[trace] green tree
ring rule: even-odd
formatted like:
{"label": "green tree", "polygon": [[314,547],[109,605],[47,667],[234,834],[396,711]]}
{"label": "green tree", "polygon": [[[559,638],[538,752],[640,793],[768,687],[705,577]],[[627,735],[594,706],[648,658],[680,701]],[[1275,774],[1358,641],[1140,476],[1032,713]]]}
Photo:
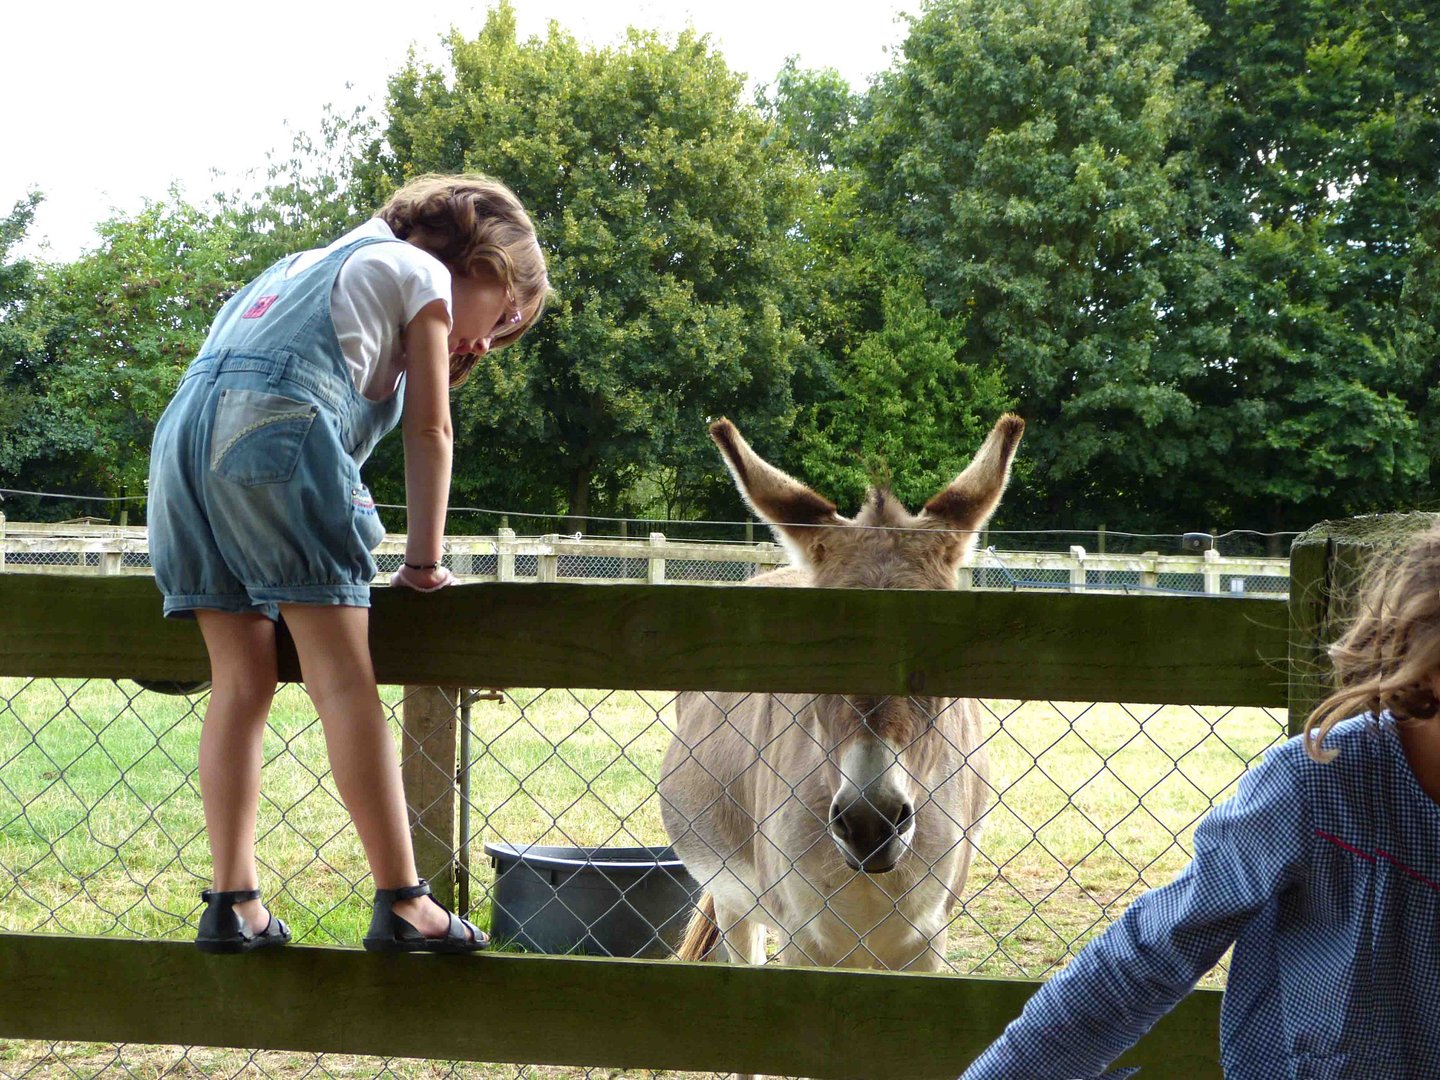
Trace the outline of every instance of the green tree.
{"label": "green tree", "polygon": [[373,215],[375,207],[358,202],[355,170],[375,142],[378,123],[361,105],[346,115],[327,105],[316,133],[296,131],[287,154],[268,154],[262,186],[249,194],[238,190],[216,195],[217,219],[236,243],[237,271],[243,281],[251,280],[277,260],[295,252],[325,246]]}
{"label": "green tree", "polygon": [[[1413,369],[1431,372],[1429,379],[1417,380],[1418,387],[1424,387],[1428,383],[1423,404],[1416,407],[1422,421],[1425,451],[1430,463],[1430,485],[1427,502],[1433,506],[1436,499],[1435,483],[1440,476],[1440,380],[1434,377],[1436,358],[1440,356],[1440,193],[1419,208],[1416,236],[1411,248],[1411,262],[1406,278],[1400,317],[1399,336],[1401,353]],[[1440,107],[1434,115],[1440,118]]]}
{"label": "green tree", "polygon": [[756,101],[763,113],[774,121],[779,132],[821,173],[850,164],[849,141],[859,121],[865,101],[835,69],[800,69],[795,57],[789,57],[771,86],[762,88]]}
{"label": "green tree", "polygon": [[484,360],[457,399],[454,501],[582,515],[625,508],[636,485],[663,481],[696,511],[710,508],[724,491],[705,434],[705,418],[723,413],[737,418],[763,447],[776,444],[794,416],[790,380],[806,341],[791,319],[797,282],[794,227],[804,192],[802,159],[769,139],[770,125],[741,99],[742,83],[704,38],[686,32],[671,40],[633,30],[617,48],[590,49],[552,23],[546,37],[517,40],[513,7],[501,2],[476,38],[451,37],[447,65],[437,69],[413,61],[391,80],[385,139],[359,173],[371,204],[415,172],[475,170],[498,176],[513,187],[535,219],[550,258],[555,295],[540,326],[524,342]]}
{"label": "green tree", "polygon": [[[152,202],[133,218],[114,217],[98,227],[100,245],[71,263],[48,267],[42,278],[47,325],[38,381],[52,406],[64,416],[85,416],[89,427],[89,466],[83,479],[110,495],[142,492],[154,426],[199,347],[219,306],[241,285],[238,236],[226,224],[172,192],[169,202]],[[77,475],[66,487],[73,488],[83,477]]]}
{"label": "green tree", "polygon": [[[374,124],[359,110],[345,118],[328,110],[317,137],[297,132],[288,156],[272,156],[259,191],[218,193],[207,210],[188,202],[176,191],[131,217],[119,215],[98,227],[96,247],[67,265],[6,259],[6,253],[22,239],[41,196],[33,194],[0,223],[0,358],[4,393],[0,400],[0,485],[56,492],[142,493],[152,429],[223,301],[245,281],[286,253],[327,243],[366,215],[349,200],[352,166],[374,134]],[[21,515],[31,518],[75,513],[75,505],[25,499]]]}
{"label": "green tree", "polygon": [[22,362],[34,346],[19,318],[34,290],[35,268],[32,260],[14,257],[13,252],[22,243],[33,221],[36,210],[44,198],[39,192],[32,192],[15,204],[8,215],[0,220],[0,356],[4,361],[7,372],[11,365]]}
{"label": "green tree", "polygon": [[[36,191],[18,202],[0,223],[0,486],[23,491],[74,490],[74,479],[91,459],[94,423],[84,414],[59,406],[47,396],[42,378],[47,314],[42,264],[12,255],[29,230],[42,196]],[[73,504],[61,504],[11,492],[4,507],[8,517],[39,521],[51,516],[69,516],[75,512]]]}
{"label": "green tree", "polygon": [[13,252],[24,240],[43,197],[36,191],[16,203],[8,215],[0,220],[0,380],[5,392],[0,398],[0,475],[8,474],[13,478],[17,464],[29,456],[30,450],[23,447],[26,415],[32,410],[35,357],[39,351],[39,334],[32,303],[37,287],[37,269],[31,259],[14,257]]}
{"label": "green tree", "polygon": [[1279,529],[1303,527],[1320,518],[1407,505],[1426,487],[1428,468],[1416,414],[1433,379],[1433,363],[1405,353],[1401,306],[1416,249],[1417,212],[1427,192],[1435,191],[1434,49],[1440,45],[1433,13],[1418,3],[1337,5],[1323,0],[1198,0],[1196,7],[1211,31],[1184,70],[1207,89],[1192,135],[1195,158],[1194,220],[1180,249],[1215,268],[1219,287],[1206,311],[1183,310],[1177,322],[1211,340],[1207,389],[1201,400],[1208,425],[1223,435],[1197,487],[1213,493],[1227,490],[1235,517]]}
{"label": "green tree", "polygon": [[965,339],[959,323],[938,314],[927,302],[919,281],[904,277],[883,290],[883,326],[865,337],[841,368],[833,396],[810,405],[800,426],[803,477],[843,505],[857,506],[872,481],[888,486],[901,501],[914,510],[952,480],[966,451],[978,446],[997,418],[1010,404],[1000,371],[984,370],[956,361]]}
{"label": "green tree", "polygon": [[1179,359],[1155,348],[1164,331],[1163,241],[1175,225],[1186,161],[1172,144],[1185,104],[1175,73],[1202,31],[1183,0],[932,0],[912,22],[900,63],[876,84],[855,152],[867,169],[875,206],[911,248],[930,301],[940,314],[969,319],[960,360],[980,372],[997,366],[1029,425],[1024,456],[1034,467],[1030,481],[1007,499],[1010,514],[1054,520],[1098,519],[1126,525],[1151,511],[1156,487],[1166,487],[1193,451],[1184,433],[1195,409]]}
{"label": "green tree", "polygon": [[868,104],[833,70],[802,70],[790,60],[760,98],[761,107],[775,122],[777,132],[809,160],[811,189],[795,233],[804,246],[802,305],[796,315],[813,349],[796,373],[795,392],[800,409],[792,445],[801,453],[782,458],[832,496],[854,506],[872,481],[887,483],[901,500],[916,506],[953,478],[951,467],[962,452],[973,447],[1011,403],[999,367],[962,362],[963,316],[942,316],[930,303],[915,272],[913,252],[876,216],[867,213],[864,171],[857,166],[856,137],[866,119]]}
{"label": "green tree", "polygon": [[1434,61],[1440,50],[1440,14],[1428,0],[1401,0],[1389,7],[1394,91],[1388,111],[1382,102],[1372,115],[1377,173],[1388,181],[1382,189],[1389,212],[1381,217],[1382,227],[1367,246],[1391,254],[1393,259],[1377,267],[1398,291],[1395,324],[1396,349],[1408,383],[1407,403],[1420,422],[1430,475],[1419,499],[1434,507],[1440,499],[1440,378],[1436,378],[1440,344],[1440,168],[1440,79]]}

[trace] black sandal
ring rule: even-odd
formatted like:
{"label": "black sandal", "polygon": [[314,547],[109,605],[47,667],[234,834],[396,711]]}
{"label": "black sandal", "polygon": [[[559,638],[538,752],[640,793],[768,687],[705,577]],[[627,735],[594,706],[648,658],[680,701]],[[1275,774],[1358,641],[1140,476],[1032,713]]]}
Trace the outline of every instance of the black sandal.
{"label": "black sandal", "polygon": [[432,895],[430,883],[422,877],[417,885],[397,889],[376,889],[372,919],[369,931],[363,940],[364,949],[374,952],[411,952],[466,953],[485,949],[489,943],[488,936],[471,922],[456,915],[435,901],[450,918],[450,925],[445,937],[427,938],[408,921],[393,912],[393,904],[397,901]]}
{"label": "black sandal", "polygon": [[236,903],[260,899],[261,893],[259,889],[219,892],[206,889],[200,893],[207,906],[201,916],[195,944],[201,952],[224,954],[242,953],[269,946],[287,944],[292,938],[287,926],[271,912],[268,924],[259,934],[251,931],[244,918],[233,910]]}

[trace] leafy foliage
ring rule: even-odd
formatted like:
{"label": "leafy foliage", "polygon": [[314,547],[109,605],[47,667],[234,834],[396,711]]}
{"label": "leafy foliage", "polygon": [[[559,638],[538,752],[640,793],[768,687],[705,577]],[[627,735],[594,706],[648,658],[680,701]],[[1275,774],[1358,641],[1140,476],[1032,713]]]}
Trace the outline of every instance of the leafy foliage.
{"label": "leafy foliage", "polygon": [[[1435,188],[1435,73],[1419,71],[1416,48],[1440,45],[1433,20],[1416,5],[1204,0],[1197,5],[1211,32],[1187,63],[1185,72],[1207,91],[1193,127],[1195,170],[1203,179],[1181,249],[1215,251],[1221,303],[1205,314],[1223,371],[1199,401],[1211,425],[1228,433],[1195,485],[1207,491],[1228,484],[1231,513],[1275,526],[1296,526],[1320,517],[1408,505],[1428,487],[1428,455],[1419,437],[1416,388],[1426,366],[1406,358],[1399,304],[1415,258],[1415,197]],[[1430,139],[1411,144],[1402,132],[1423,129],[1428,110]]]}
{"label": "leafy foliage", "polygon": [[844,505],[857,507],[872,482],[889,488],[907,507],[917,508],[951,481],[963,463],[963,453],[978,446],[997,418],[1010,405],[999,370],[984,371],[956,361],[965,339],[957,321],[944,319],[927,303],[918,279],[904,278],[884,290],[882,328],[864,337],[838,376],[835,395],[811,405],[809,422],[802,424],[802,472],[807,480]]}
{"label": "leafy foliage", "polygon": [[[730,415],[766,456],[846,501],[882,473],[908,503],[925,499],[1004,408],[1015,407],[1030,423],[1003,522],[1164,531],[1231,526],[1298,528],[1325,517],[1436,503],[1434,461],[1440,450],[1440,270],[1440,20],[1428,0],[925,0],[892,67],[861,93],[834,72],[787,65],[752,100],[707,37],[633,32],[619,45],[596,49],[557,27],[521,41],[510,2],[499,0],[475,37],[453,34],[438,66],[411,60],[393,76],[383,117],[334,111],[265,166],[258,191],[191,206],[176,193],[101,226],[96,248],[68,265],[16,257],[41,195],[32,192],[0,220],[0,486],[133,493],[144,473],[151,427],[222,299],[278,256],[333,240],[416,172],[478,170],[504,178],[532,211],[550,258],[555,292],[541,325],[519,345],[486,358],[456,400],[455,504],[569,515],[733,516],[741,510],[705,436],[707,418]],[[371,485],[386,502],[404,498],[399,441],[393,439],[376,454]]]}
{"label": "leafy foliage", "polygon": [[794,305],[796,252],[788,233],[796,219],[803,172],[802,160],[773,143],[764,120],[740,100],[742,83],[704,39],[687,32],[672,40],[634,31],[616,48],[588,48],[552,24],[547,37],[517,41],[512,7],[501,3],[474,40],[452,37],[445,71],[411,64],[392,80],[386,143],[367,163],[372,202],[413,173],[481,170],[510,183],[534,217],[548,254],[555,294],[540,326],[523,343],[482,360],[457,402],[456,499],[548,512],[561,508],[576,516],[623,503],[628,488],[674,467],[665,482],[684,491],[688,510],[706,509],[718,481],[705,435],[705,419],[723,413],[742,414],[762,443],[776,441],[793,416],[790,381],[805,340],[785,317]]}
{"label": "leafy foliage", "polygon": [[1181,0],[1129,0],[1101,5],[1080,0],[936,0],[913,22],[901,63],[875,86],[871,120],[858,138],[876,206],[914,252],[915,265],[937,312],[970,320],[960,359],[977,370],[999,370],[1029,425],[1024,458],[1033,465],[1031,484],[1016,485],[1007,501],[1007,518],[1105,514],[1114,522],[1149,479],[1159,480],[1185,450],[1172,444],[1193,410],[1180,369],[1155,347],[1162,334],[1164,241],[1181,204],[1177,190],[1186,162],[1173,144],[1185,98],[1174,74],[1201,30]]}
{"label": "leafy foliage", "polygon": [[[89,439],[88,426],[80,422],[83,418],[58,410],[47,399],[39,382],[44,326],[36,316],[35,300],[40,291],[39,270],[32,260],[13,257],[13,252],[24,240],[42,196],[34,191],[16,204],[0,224],[0,486],[28,490],[47,485],[56,490],[69,486]],[[6,509],[11,516],[38,517],[45,511],[31,499],[11,493]]]}
{"label": "leafy foliage", "polygon": [[150,437],[186,366],[196,354],[220,305],[241,285],[237,238],[231,228],[172,194],[172,201],[150,203],[133,219],[117,217],[99,226],[101,245],[74,262],[50,268],[42,279],[47,323],[40,375],[48,401],[62,415],[106,418],[92,432],[88,479],[107,495],[141,491],[148,468]]}

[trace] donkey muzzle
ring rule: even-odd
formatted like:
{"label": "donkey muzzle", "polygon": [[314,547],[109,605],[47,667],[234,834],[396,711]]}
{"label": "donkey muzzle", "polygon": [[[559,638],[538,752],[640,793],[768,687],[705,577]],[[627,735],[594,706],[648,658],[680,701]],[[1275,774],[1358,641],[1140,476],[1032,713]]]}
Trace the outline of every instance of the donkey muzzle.
{"label": "donkey muzzle", "polygon": [[831,801],[829,831],[842,856],[851,869],[866,873],[878,874],[892,870],[906,850],[914,828],[914,808],[908,799],[894,800],[880,800],[858,793],[847,797],[843,791]]}

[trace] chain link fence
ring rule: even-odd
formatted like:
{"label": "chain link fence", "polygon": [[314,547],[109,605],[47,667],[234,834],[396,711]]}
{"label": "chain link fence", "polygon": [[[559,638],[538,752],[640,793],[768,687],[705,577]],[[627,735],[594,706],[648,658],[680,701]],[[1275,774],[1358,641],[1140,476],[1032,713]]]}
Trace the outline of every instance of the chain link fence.
{"label": "chain link fence", "polygon": [[[979,746],[958,748],[980,768],[984,810],[967,831],[975,856],[951,911],[939,971],[1038,978],[1052,973],[1144,890],[1167,882],[1189,858],[1193,826],[1286,731],[1284,710],[985,700],[979,707]],[[696,886],[674,862],[657,786],[677,725],[678,695],[668,693],[514,689],[460,697],[457,763],[437,759],[436,768],[456,770],[457,825],[452,837],[457,908],[496,933],[498,949],[657,955],[667,951],[689,918]],[[128,682],[8,678],[0,687],[0,931],[191,939],[210,865],[194,765],[205,698],[155,694]],[[301,687],[288,684],[278,694],[265,742],[258,847],[264,895],[302,943],[356,946],[369,923],[371,887],[362,853],[329,776],[319,723]],[[0,1045],[0,1077],[181,1075],[509,1077],[657,1076],[661,1074],[176,1047],[14,1042]],[[382,687],[399,744],[405,690]],[[856,724],[874,726],[884,701],[857,708]],[[906,891],[928,888],[935,874],[922,864]],[[923,797],[915,813],[952,811]],[[772,958],[786,944],[772,933],[764,946]],[[1223,964],[1205,983],[1223,985]],[[900,765],[920,769],[902,749]]]}
{"label": "chain link fence", "polygon": [[[570,535],[518,536],[508,528],[493,538],[456,536],[446,537],[444,561],[461,581],[558,581],[612,584],[658,582],[730,584],[744,581],[763,569],[784,564],[786,556],[775,544],[709,543],[670,540],[657,533],[648,540],[608,539]],[[70,526],[6,522],[0,517],[0,571],[87,574],[148,574],[152,572],[145,529],[86,525]],[[386,580],[404,560],[405,537],[391,535],[376,550],[377,580]]]}
{"label": "chain link fence", "polygon": [[[69,573],[151,573],[151,564],[147,550],[83,550],[77,545],[68,549],[36,543],[22,550],[10,550],[5,555],[4,568],[13,572],[54,570]],[[550,580],[595,583],[644,583],[652,578],[653,558],[588,555],[557,555]],[[740,559],[723,561],[699,558],[673,558],[664,561],[664,580],[691,583],[739,583],[754,575],[760,564]],[[497,553],[469,554],[449,554],[444,561],[461,580],[496,580],[501,578],[502,557]],[[544,557],[538,554],[516,554],[504,575],[510,580],[545,580]],[[404,558],[403,550],[382,550],[375,555],[379,576],[386,577],[398,570]]]}
{"label": "chain link fence", "polygon": [[1290,585],[1287,560],[1236,557],[1228,559],[1212,552],[1196,556],[1161,556],[1152,551],[1136,556],[1096,555],[1076,545],[1063,555],[1010,550],[1002,551],[990,546],[978,551],[973,565],[962,570],[962,586],[980,589],[1053,589],[1077,592],[1159,593],[1209,595],[1287,597]]}

